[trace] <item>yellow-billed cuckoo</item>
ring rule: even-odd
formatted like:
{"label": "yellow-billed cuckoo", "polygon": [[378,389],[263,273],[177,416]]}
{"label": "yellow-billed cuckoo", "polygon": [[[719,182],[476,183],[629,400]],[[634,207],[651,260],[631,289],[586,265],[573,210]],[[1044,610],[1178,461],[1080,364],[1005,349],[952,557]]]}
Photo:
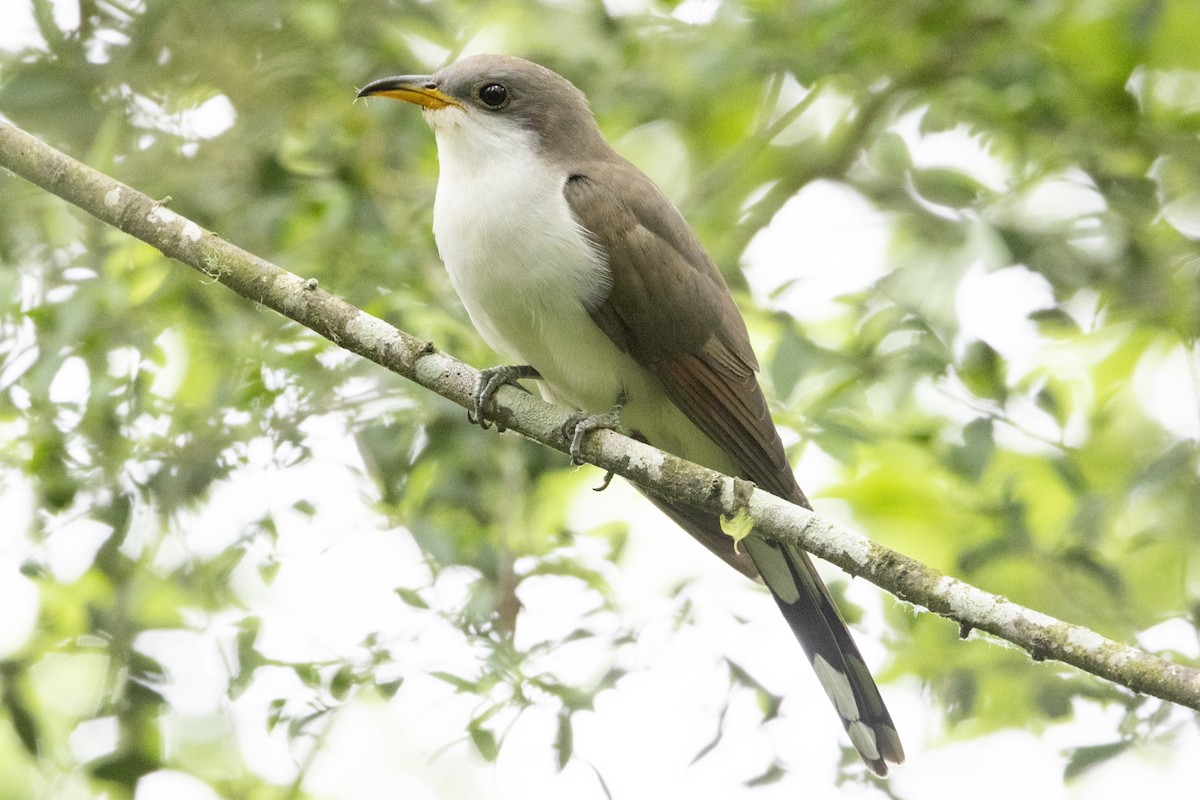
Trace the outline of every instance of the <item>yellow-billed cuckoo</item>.
{"label": "yellow-billed cuckoo", "polygon": [[[581,92],[565,78],[528,60],[483,54],[463,59],[431,75],[407,75],[371,81],[358,96],[387,96],[418,104],[436,136],[441,171],[434,208],[434,237],[453,284],[483,339],[521,366],[485,371],[473,417],[485,425],[483,410],[496,386],[517,377],[538,377],[547,400],[598,416],[619,402],[620,427],[654,446],[717,470],[743,477],[780,497],[811,508],[794,477],[756,377],[758,366],[744,323],[719,272],[685,219],[649,178],[607,145]],[[738,549],[714,516],[651,495],[650,499],[708,549],[748,577],[763,579],[799,640],[862,759],[879,775],[904,758],[901,743],[876,685],[831,598],[805,551],[750,535]]]}

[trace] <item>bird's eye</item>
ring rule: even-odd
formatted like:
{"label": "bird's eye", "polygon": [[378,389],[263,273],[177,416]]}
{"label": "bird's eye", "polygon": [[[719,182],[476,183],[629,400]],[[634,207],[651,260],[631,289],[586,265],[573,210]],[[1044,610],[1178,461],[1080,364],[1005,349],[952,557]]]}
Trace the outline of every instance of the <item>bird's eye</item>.
{"label": "bird's eye", "polygon": [[478,91],[478,96],[481,102],[488,107],[494,109],[498,109],[506,105],[509,99],[508,91],[504,85],[497,83],[490,83],[481,87]]}

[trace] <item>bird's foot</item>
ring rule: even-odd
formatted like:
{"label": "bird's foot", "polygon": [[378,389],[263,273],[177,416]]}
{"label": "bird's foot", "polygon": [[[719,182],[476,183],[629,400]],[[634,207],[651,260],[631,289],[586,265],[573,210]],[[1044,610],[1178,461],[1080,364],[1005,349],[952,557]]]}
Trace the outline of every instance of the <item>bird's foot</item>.
{"label": "bird's foot", "polygon": [[[609,411],[599,414],[580,413],[572,415],[562,427],[563,436],[571,440],[570,451],[572,463],[579,466],[586,463],[582,454],[584,438],[592,431],[607,429],[621,432],[620,412],[627,398],[623,390],[615,405]],[[603,490],[611,481],[613,475],[610,471],[598,491]]]}
{"label": "bird's foot", "polygon": [[615,472],[611,471],[607,471],[600,485],[592,488],[594,492],[601,492],[607,489],[615,476]]}
{"label": "bird's foot", "polygon": [[[493,423],[488,421],[485,410],[492,401],[496,391],[503,385],[512,385],[525,390],[516,381],[522,379],[540,379],[540,375],[536,369],[528,365],[503,365],[480,370],[474,397],[474,409],[467,412],[467,418],[471,424],[477,424],[486,431]],[[495,423],[498,432],[504,432],[505,427],[499,423]]]}

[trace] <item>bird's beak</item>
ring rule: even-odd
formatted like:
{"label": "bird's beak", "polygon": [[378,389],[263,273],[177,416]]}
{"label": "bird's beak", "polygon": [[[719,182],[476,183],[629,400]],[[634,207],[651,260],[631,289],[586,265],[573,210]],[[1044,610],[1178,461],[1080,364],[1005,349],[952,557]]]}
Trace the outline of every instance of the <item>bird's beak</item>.
{"label": "bird's beak", "polygon": [[440,109],[450,106],[461,107],[460,103],[440,90],[431,75],[409,75],[383,78],[373,81],[357,93],[357,97],[378,96],[389,97],[417,104],[429,109]]}

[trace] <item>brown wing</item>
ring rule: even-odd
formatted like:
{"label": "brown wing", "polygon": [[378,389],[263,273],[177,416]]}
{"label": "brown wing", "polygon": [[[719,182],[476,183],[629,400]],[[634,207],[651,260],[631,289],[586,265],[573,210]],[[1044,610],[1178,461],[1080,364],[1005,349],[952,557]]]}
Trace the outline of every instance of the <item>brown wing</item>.
{"label": "brown wing", "polygon": [[[593,319],[615,344],[660,380],[670,398],[696,426],[734,460],[745,476],[766,490],[805,507],[811,507],[796,482],[756,378],[757,362],[743,321],[719,272],[680,213],[639,170],[622,160],[611,160],[588,165],[569,178],[563,192],[573,212],[605,257],[612,276],[612,289],[589,310]],[[903,762],[903,749],[884,702],[845,624],[807,554],[796,547],[769,542],[753,535],[745,540],[743,554],[736,556],[716,517],[651,496],[652,500],[695,538],[727,562],[749,575],[758,571],[799,640],[862,758],[878,774],[887,774],[887,762]]]}
{"label": "brown wing", "polygon": [[[768,491],[808,507],[808,502],[796,483],[755,374],[758,367],[743,320],[722,277],[684,219],[650,180],[629,164],[605,162],[569,179],[563,191],[574,213],[604,253],[613,278],[611,292],[589,311],[598,325],[623,350],[660,379],[668,395],[693,423],[735,460],[745,476]],[[618,196],[602,187],[616,184],[633,189]]]}

